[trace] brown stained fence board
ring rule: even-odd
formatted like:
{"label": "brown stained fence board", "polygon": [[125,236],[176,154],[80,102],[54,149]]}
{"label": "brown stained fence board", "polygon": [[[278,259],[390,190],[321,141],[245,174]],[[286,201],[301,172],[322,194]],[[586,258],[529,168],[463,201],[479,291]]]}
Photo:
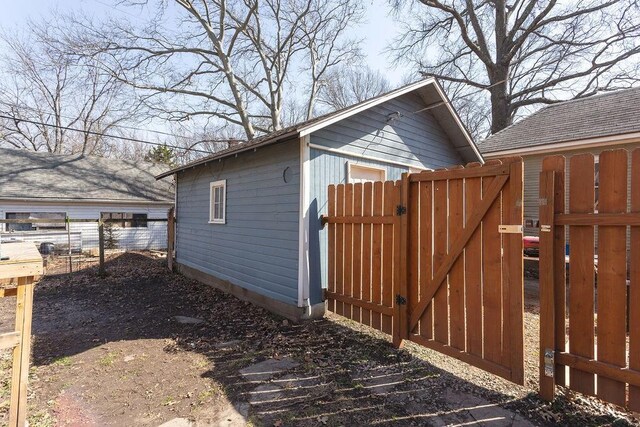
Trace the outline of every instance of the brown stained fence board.
{"label": "brown stained fence board", "polygon": [[[335,293],[343,295],[344,293],[344,272],[345,268],[344,237],[344,233],[345,225],[341,224],[336,224],[336,284]],[[344,216],[345,212],[344,208],[345,192],[345,188],[344,184],[339,184],[337,187],[336,202],[336,215],[340,216]],[[344,303],[336,300],[335,305],[335,313],[339,315],[344,315]]]}
{"label": "brown stained fence board", "polygon": [[[598,251],[597,330],[597,360],[622,367],[626,367],[626,226],[600,226],[598,230]],[[599,212],[608,213],[621,213],[627,210],[627,150],[602,151],[599,158],[600,168]],[[598,376],[597,396],[624,407],[626,401],[625,383]]]}
{"label": "brown stained fence board", "polygon": [[436,181],[440,180],[457,179],[490,176],[508,175],[510,171],[508,164],[496,163],[489,164],[489,160],[488,165],[481,168],[475,168],[443,169],[435,171],[427,171],[411,175],[410,180],[412,182]]}
{"label": "brown stained fence board", "polygon": [[418,303],[419,295],[420,253],[420,231],[419,227],[420,223],[420,183],[409,183],[409,196],[410,202],[407,208],[411,213],[408,220],[408,248],[408,296],[408,309],[410,313]]}
{"label": "brown stained fence board", "polygon": [[[502,305],[501,309],[502,325],[502,341],[501,356],[502,360],[501,364],[509,366],[511,354],[507,349],[511,348],[510,336],[511,328],[511,312],[509,283],[510,283],[511,268],[508,256],[509,252],[510,236],[517,236],[520,241],[523,235],[519,233],[506,233],[501,235],[501,248],[502,252],[501,261],[502,272],[499,289],[501,295]],[[501,200],[500,225],[523,225],[522,221],[513,223],[511,219],[511,212],[512,208],[515,204],[511,197],[511,188],[513,181],[510,175],[510,180],[503,190]],[[522,260],[522,255],[518,257]]]}
{"label": "brown stained fence board", "polygon": [[[553,299],[555,315],[554,320],[554,330],[555,350],[564,352],[566,348],[566,294],[567,290],[566,283],[565,242],[566,231],[564,226],[553,224],[555,218],[550,218],[547,225],[553,226],[553,261],[552,265],[553,275]],[[556,215],[565,211],[565,156],[558,155],[543,158],[542,171],[552,171],[554,175],[553,202],[553,213]],[[555,375],[555,381],[557,385],[565,386],[565,367],[556,364]]]}
{"label": "brown stained fence board", "polygon": [[[362,300],[366,302],[371,302],[371,270],[372,258],[371,254],[372,242],[372,224],[363,224],[362,253]],[[371,182],[366,182],[363,187],[363,216],[372,215],[373,197],[373,186]],[[371,325],[371,312],[368,308],[363,308],[361,314],[361,322],[366,325]]]}
{"label": "brown stained fence board", "polygon": [[[382,242],[383,232],[381,224],[373,224],[373,237],[372,241],[373,246],[372,263],[372,302],[382,305]],[[380,216],[383,212],[383,182],[375,182],[373,185],[374,194],[373,205],[373,214]],[[376,313],[372,313],[372,317],[371,326],[376,329],[381,330],[381,316]]]}
{"label": "brown stained fence board", "polygon": [[[484,358],[495,363],[500,363],[502,359],[502,291],[501,274],[502,258],[501,254],[502,244],[502,237],[498,230],[501,220],[501,192],[492,202],[490,208],[484,217],[482,222],[483,284],[484,323],[483,328]],[[483,198],[488,197],[487,193],[489,188],[497,178],[485,177],[483,181]]]}
{"label": "brown stained fence board", "polygon": [[[353,296],[353,277],[354,255],[353,237],[354,225],[349,223],[344,225],[344,277],[343,281],[344,285],[343,290],[343,295],[348,296]],[[344,215],[353,215],[353,184],[345,184],[345,192]],[[344,302],[343,315],[344,316],[352,320],[352,305]]]}
{"label": "brown stained fence board", "polygon": [[640,386],[640,371],[631,370],[627,368],[621,368],[618,366],[596,360],[586,358],[567,353],[557,353],[556,357],[559,363],[585,371],[591,372],[598,375],[598,379],[605,378],[612,379],[621,383],[628,383],[637,387]]}
{"label": "brown stained fence board", "polygon": [[[352,296],[356,299],[361,300],[362,276],[362,224],[353,224],[353,277]],[[354,186],[354,201],[353,216],[361,216],[363,213],[363,190],[362,183],[356,183]],[[360,307],[353,306],[352,319],[357,322],[361,322],[361,312]]]}
{"label": "brown stained fence board", "polygon": [[[640,243],[640,226],[631,227],[630,236],[630,241],[635,244],[631,244],[630,261],[629,311],[629,368],[640,372],[640,328],[636,326],[640,324]],[[631,204],[631,212],[640,213],[640,149],[636,149],[632,153]],[[629,388],[629,401],[628,406],[630,410],[640,413],[640,385],[631,385]]]}
{"label": "brown stained fence board", "polygon": [[[394,279],[393,272],[394,267],[393,262],[394,258],[393,255],[394,225],[386,223],[383,227],[383,242],[382,247],[383,251],[382,260],[382,304],[386,306],[392,306],[394,289],[393,282]],[[386,181],[384,184],[384,198],[383,200],[385,216],[394,216],[396,207],[399,202],[398,192],[393,181]],[[392,316],[382,315],[382,331],[388,334],[392,334]]]}
{"label": "brown stained fence board", "polygon": [[[431,282],[433,277],[433,229],[432,225],[433,217],[433,182],[420,182],[420,216],[419,225],[420,229],[419,284],[419,298],[418,302],[424,301],[428,286]],[[433,339],[433,312],[432,305],[429,300],[428,306],[424,311],[424,313],[417,318],[420,322],[419,326],[420,336],[429,339]],[[411,319],[413,319],[414,313],[419,310],[419,305],[413,305],[411,312]],[[411,331],[415,328],[409,327]]]}
{"label": "brown stained fence board", "polygon": [[330,292],[327,292],[327,297],[340,301],[344,303],[363,308],[366,308],[368,311],[383,314],[389,316],[393,316],[393,308],[379,304],[368,302],[355,298],[343,295]]}
{"label": "brown stained fence board", "polygon": [[[465,248],[466,313],[467,319],[467,351],[471,354],[482,358],[483,352],[483,312],[482,289],[482,251],[481,228],[477,228],[469,240]],[[481,201],[482,193],[482,178],[467,178],[465,181],[465,225],[469,221],[471,213],[475,210]]]}
{"label": "brown stained fence board", "polygon": [[539,200],[544,200],[539,209],[539,218],[541,225],[549,225],[549,229],[540,232],[539,241],[540,246],[539,263],[539,298],[540,302],[539,327],[540,341],[539,362],[540,394],[543,399],[550,401],[554,400],[555,388],[555,366],[545,367],[545,354],[549,351],[552,355],[555,350],[555,329],[554,274],[553,266],[554,258],[554,227],[553,223],[554,209],[554,203],[555,171],[549,170],[540,172],[539,185]]}
{"label": "brown stained fence board", "polygon": [[[503,237],[506,242],[503,255],[508,268],[509,274],[503,276],[503,285],[508,291],[509,297],[507,303],[510,318],[509,327],[503,331],[509,338],[509,346],[503,350],[510,356],[509,365],[511,369],[511,380],[524,386],[524,289],[523,244],[522,235],[518,233],[510,233]],[[516,161],[510,163],[511,174],[509,184],[510,204],[503,207],[504,211],[509,211],[510,224],[514,225],[523,224],[524,169],[524,163]]]}
{"label": "brown stained fence board", "polygon": [[587,225],[610,226],[640,226],[640,213],[604,213],[600,212],[598,213],[576,214],[577,213],[565,214],[560,214],[556,215],[555,222],[556,224],[565,225]]}
{"label": "brown stained fence board", "polygon": [[[448,181],[434,181],[434,206],[433,210],[434,220],[433,224],[434,230],[434,255],[433,259],[434,267],[440,267],[447,254],[448,224]],[[433,297],[434,329],[434,339],[444,344],[449,344],[449,336],[448,331],[449,315],[448,310],[449,306],[448,295],[448,278],[446,275],[440,282],[435,284],[438,288]]]}
{"label": "brown stained fence board", "polygon": [[[569,347],[570,353],[590,359],[594,359],[594,226],[571,226],[569,233],[570,254],[569,295]],[[572,157],[570,161],[570,195],[569,208],[571,213],[592,213],[594,209],[594,158],[592,154],[580,154]],[[571,367],[569,381],[571,389],[587,394],[594,395],[595,391],[594,380],[594,374]]]}
{"label": "brown stained fence board", "polygon": [[403,173],[400,181],[396,182],[399,204],[398,209],[404,209],[404,214],[402,211],[396,212],[396,222],[394,231],[394,291],[400,301],[396,301],[394,305],[395,307],[393,323],[394,328],[393,339],[394,346],[398,348],[402,345],[404,339],[408,338],[408,324],[407,320],[409,292],[408,287],[409,266],[408,253],[410,244],[408,232],[409,218],[416,213],[409,209],[412,204],[410,197],[408,173]]}
{"label": "brown stained fence board", "polygon": [[[328,234],[328,271],[327,278],[328,282],[327,287],[329,292],[335,293],[336,289],[335,283],[336,277],[336,257],[335,242],[336,225],[333,223],[329,223],[327,232]],[[330,185],[328,188],[328,216],[335,216],[336,212],[336,189],[334,185]],[[327,302],[327,309],[330,311],[335,312],[335,300],[329,298]]]}
{"label": "brown stained fence board", "polygon": [[[465,321],[465,259],[464,254],[456,260],[451,269],[449,276],[450,334],[450,345],[455,348],[462,351],[466,350]],[[464,225],[464,181],[460,179],[449,180],[449,219],[448,224],[450,245],[459,236]]]}

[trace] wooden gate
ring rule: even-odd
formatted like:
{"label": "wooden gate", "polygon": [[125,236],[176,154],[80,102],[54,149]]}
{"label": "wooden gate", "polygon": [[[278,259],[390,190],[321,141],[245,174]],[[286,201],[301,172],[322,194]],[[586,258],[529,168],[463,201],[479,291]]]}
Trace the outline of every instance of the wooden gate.
{"label": "wooden gate", "polygon": [[[640,285],[640,158],[640,150],[633,151],[630,163],[626,150],[603,151],[599,156],[597,173],[593,154],[575,155],[569,161],[569,178],[565,181],[565,158],[561,156],[545,157],[540,178],[540,299],[540,327],[541,349],[540,373],[541,395],[548,400],[554,398],[555,384],[564,386],[640,412]],[[570,188],[568,213],[565,213],[565,186]],[[569,256],[565,257],[565,239],[568,235]]]}
{"label": "wooden gate", "polygon": [[523,323],[522,219],[523,168],[520,158],[489,162],[485,165],[471,164],[464,168],[404,174],[400,181],[329,186],[329,211],[323,222],[328,223],[328,289],[326,293],[329,310],[392,335],[395,346],[407,339],[454,357],[520,384],[524,384]]}

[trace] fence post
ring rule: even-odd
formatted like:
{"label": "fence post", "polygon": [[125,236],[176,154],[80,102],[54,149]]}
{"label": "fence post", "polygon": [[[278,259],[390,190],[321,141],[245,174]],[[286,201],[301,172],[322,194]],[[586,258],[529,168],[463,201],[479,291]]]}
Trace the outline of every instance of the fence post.
{"label": "fence post", "polygon": [[399,252],[396,256],[396,265],[399,266],[396,275],[397,284],[394,317],[393,340],[393,345],[397,348],[401,347],[403,340],[408,338],[409,329],[408,322],[408,246],[409,242],[408,235],[408,218],[412,213],[410,212],[409,187],[410,185],[408,173],[403,173],[400,182],[400,205],[401,209],[398,210],[399,218],[394,227],[398,227],[396,234],[398,241],[395,247]]}
{"label": "fence post", "polygon": [[101,219],[98,223],[99,250],[99,269],[98,273],[101,277],[106,275],[105,266],[105,252],[104,229],[104,224]]}
{"label": "fence post", "polygon": [[555,233],[554,220],[554,204],[555,172],[551,170],[540,172],[539,209],[540,231],[539,266],[540,332],[540,394],[543,399],[551,401],[554,397],[555,389],[555,321],[554,282],[554,259],[558,254],[554,254],[554,237]]}
{"label": "fence post", "polygon": [[173,272],[173,259],[174,255],[175,235],[175,225],[174,206],[168,210],[167,233],[168,238],[167,245],[167,265],[169,270]]}

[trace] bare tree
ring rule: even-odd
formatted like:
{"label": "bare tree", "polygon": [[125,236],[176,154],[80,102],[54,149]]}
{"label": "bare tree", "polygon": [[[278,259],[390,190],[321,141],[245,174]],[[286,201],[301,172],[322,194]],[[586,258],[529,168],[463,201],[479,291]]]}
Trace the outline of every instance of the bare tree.
{"label": "bare tree", "polygon": [[[103,154],[113,150],[114,141],[97,134],[104,133],[119,133],[118,124],[131,121],[132,112],[122,84],[112,77],[99,71],[93,64],[72,57],[55,46],[46,25],[30,21],[28,34],[22,35],[18,33],[4,33],[0,38],[7,49],[0,65],[3,76],[0,82],[0,131],[3,135],[2,142],[13,147],[57,153]],[[71,129],[78,129],[84,132],[78,132]]]}
{"label": "bare tree", "polygon": [[364,65],[350,67],[341,67],[330,72],[327,78],[327,82],[320,93],[319,102],[333,110],[337,110],[379,95],[391,90],[391,84],[383,74]]}
{"label": "bare tree", "polygon": [[[119,20],[111,20],[103,24],[77,18],[75,30],[69,37],[75,44],[76,50],[101,62],[102,68],[121,81],[135,87],[151,111],[163,118],[174,121],[199,120],[206,131],[223,123],[234,125],[243,130],[246,139],[252,139],[258,134],[280,129],[283,125],[282,114],[290,98],[303,96],[299,88],[311,86],[307,110],[313,111],[313,100],[325,72],[341,62],[349,59],[357,53],[357,41],[348,41],[345,34],[347,24],[356,22],[362,13],[359,0],[175,0],[169,1],[131,0],[119,3],[135,4],[159,11],[157,16],[142,27]],[[165,15],[170,7],[180,15],[177,24],[168,22]]]}
{"label": "bare tree", "polygon": [[[393,49],[397,58],[415,64],[423,74],[464,87],[461,96],[469,97],[480,91],[489,91],[492,134],[512,123],[520,109],[542,104],[549,104],[572,98],[586,97],[602,90],[613,90],[631,85],[637,81],[637,56],[640,51],[640,15],[637,0],[591,0],[579,2],[559,2],[555,0],[493,0],[487,1],[459,0],[393,0],[398,13],[410,8],[411,13],[402,35],[394,44]],[[422,5],[421,11],[416,8],[417,1]]]}

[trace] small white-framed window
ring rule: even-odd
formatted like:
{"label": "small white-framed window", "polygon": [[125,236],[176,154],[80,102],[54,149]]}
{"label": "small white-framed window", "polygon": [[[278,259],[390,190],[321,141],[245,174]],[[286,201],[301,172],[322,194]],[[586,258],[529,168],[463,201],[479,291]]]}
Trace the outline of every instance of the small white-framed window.
{"label": "small white-framed window", "polygon": [[347,168],[347,183],[361,183],[373,181],[386,181],[386,169],[384,168],[364,165],[354,164],[348,161]]}
{"label": "small white-framed window", "polygon": [[220,180],[210,183],[210,208],[209,223],[218,224],[225,224],[226,222],[225,214],[226,208],[226,180]]}

